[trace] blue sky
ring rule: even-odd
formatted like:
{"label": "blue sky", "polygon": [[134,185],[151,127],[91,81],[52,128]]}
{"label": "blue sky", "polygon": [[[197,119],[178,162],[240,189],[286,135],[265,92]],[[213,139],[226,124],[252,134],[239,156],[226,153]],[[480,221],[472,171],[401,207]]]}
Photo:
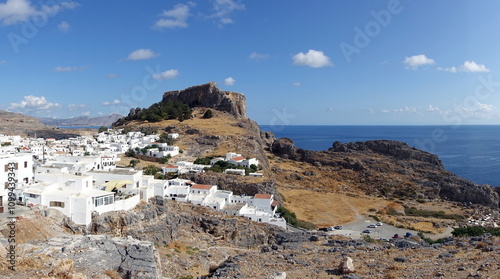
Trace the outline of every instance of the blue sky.
{"label": "blue sky", "polygon": [[161,100],[163,92],[214,81],[223,89],[246,94],[248,116],[263,125],[326,124],[396,125],[400,124],[423,125],[500,124],[500,16],[500,1],[331,1],[221,0],[199,1],[120,1],[0,0],[0,109],[42,117],[66,118],[84,115],[95,116],[117,113],[127,114],[130,108],[145,107]]}

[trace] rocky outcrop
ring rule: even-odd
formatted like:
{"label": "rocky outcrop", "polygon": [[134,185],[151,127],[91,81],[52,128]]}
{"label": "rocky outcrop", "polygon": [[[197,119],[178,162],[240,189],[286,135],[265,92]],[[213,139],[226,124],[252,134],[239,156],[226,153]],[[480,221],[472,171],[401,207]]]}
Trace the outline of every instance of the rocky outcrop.
{"label": "rocky outcrop", "polygon": [[[498,209],[500,200],[499,190],[487,185],[479,185],[458,176],[446,170],[438,156],[412,147],[405,143],[395,141],[381,140],[347,143],[334,142],[331,148],[326,151],[313,151],[297,148],[291,139],[283,138],[274,141],[271,147],[271,151],[282,158],[304,162],[325,167],[344,175],[340,180],[355,181],[359,187],[368,194],[376,194],[388,197],[413,198],[427,198],[432,199],[439,198],[452,201],[486,205]],[[354,171],[346,174],[344,170]]]}
{"label": "rocky outcrop", "polygon": [[179,203],[158,198],[154,198],[147,204],[141,206],[137,209],[124,212],[112,212],[99,215],[94,217],[91,226],[91,232],[97,234],[109,234],[117,236],[129,235],[137,239],[151,241],[158,243],[167,244],[182,238],[184,233],[188,230],[194,231],[198,233],[207,233],[216,238],[224,239],[229,243],[243,248],[254,247],[268,243],[275,233],[281,231],[279,228],[272,226],[251,226],[252,222],[240,217],[231,216],[231,217],[204,207],[199,207],[186,203]]}
{"label": "rocky outcrop", "polygon": [[18,252],[23,255],[24,261],[30,261],[32,268],[42,270],[48,268],[52,270],[48,274],[60,278],[70,278],[70,274],[74,275],[77,273],[83,278],[95,278],[103,274],[103,271],[115,272],[123,278],[149,278],[154,279],[159,278],[160,261],[154,245],[150,242],[137,240],[130,237],[124,238],[115,238],[105,235],[72,235],[63,237],[53,238],[44,241],[34,242],[27,244],[22,244],[17,246]]}
{"label": "rocky outcrop", "polygon": [[194,86],[181,90],[165,92],[163,96],[163,101],[180,101],[185,103],[192,107],[204,107],[218,109],[216,110],[227,112],[237,117],[246,118],[246,100],[244,94],[227,91],[224,91],[218,88],[215,82],[211,82],[206,84]]}
{"label": "rocky outcrop", "polygon": [[398,160],[415,160],[425,162],[430,164],[437,168],[444,169],[441,160],[435,155],[409,146],[408,144],[401,142],[389,140],[372,140],[364,142],[354,142],[342,144],[338,141],[334,142],[329,151],[336,152],[344,152],[369,151],[392,157]]}

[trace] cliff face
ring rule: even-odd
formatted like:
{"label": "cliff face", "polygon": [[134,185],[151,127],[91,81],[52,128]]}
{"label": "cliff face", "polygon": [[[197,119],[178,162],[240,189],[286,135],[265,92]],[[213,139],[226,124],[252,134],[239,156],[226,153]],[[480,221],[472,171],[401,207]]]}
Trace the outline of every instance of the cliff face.
{"label": "cliff face", "polygon": [[246,118],[246,100],[244,94],[227,91],[224,91],[218,88],[215,82],[211,82],[209,83],[190,87],[183,90],[171,91],[164,93],[163,97],[163,101],[181,101],[187,104],[191,107],[204,107],[218,109],[216,110],[227,112],[237,117],[241,117]]}
{"label": "cliff face", "polygon": [[282,158],[309,163],[335,173],[335,178],[339,181],[350,181],[356,186],[367,194],[401,198],[409,198],[413,199],[420,198],[434,199],[439,198],[452,201],[480,204],[499,209],[500,202],[499,191],[488,185],[479,185],[458,176],[446,170],[437,156],[433,154],[413,148],[402,142],[382,140],[349,143],[343,144],[336,141],[328,151],[313,151],[297,148],[291,139],[283,138],[274,141],[270,147],[272,152]]}

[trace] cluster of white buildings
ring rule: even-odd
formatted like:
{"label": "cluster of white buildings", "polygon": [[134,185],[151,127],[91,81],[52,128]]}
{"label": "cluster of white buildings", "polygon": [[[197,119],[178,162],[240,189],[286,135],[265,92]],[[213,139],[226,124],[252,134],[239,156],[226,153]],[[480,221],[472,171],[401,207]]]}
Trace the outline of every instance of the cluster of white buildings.
{"label": "cluster of white buildings", "polygon": [[[235,165],[244,167],[249,168],[253,165],[258,168],[259,163],[257,158],[251,158],[247,159],[243,157],[239,154],[232,152],[227,153],[225,158],[223,157],[217,157],[210,160],[210,165],[195,164],[192,162],[183,162],[185,161],[178,162],[174,165],[167,165],[161,168],[164,174],[169,173],[181,174],[192,173],[203,173],[205,168],[211,168],[215,164],[220,161],[224,161]],[[244,169],[226,169],[223,173],[229,174],[240,175],[244,176],[246,174]],[[258,177],[263,177],[263,174],[259,172],[251,173],[250,172],[249,176]]]}
{"label": "cluster of white buildings", "polygon": [[[238,196],[228,191],[218,190],[216,185],[201,185],[182,179],[158,180],[152,176],[144,175],[142,171],[130,168],[116,168],[119,154],[136,147],[143,148],[156,143],[158,136],[148,136],[135,132],[124,134],[111,133],[100,133],[96,138],[84,137],[64,140],[46,139],[28,139],[17,136],[0,136],[0,183],[4,183],[5,187],[0,187],[0,213],[6,209],[9,193],[8,185],[9,177],[14,175],[17,181],[14,192],[16,203],[28,205],[41,205],[59,210],[77,224],[86,225],[91,224],[92,214],[112,211],[133,209],[140,201],[146,201],[155,196],[206,206],[231,215],[243,216],[257,222],[265,222],[286,228],[286,222],[276,214],[277,205],[272,195]],[[169,152],[169,145],[159,145],[158,152]],[[189,163],[181,164],[181,166],[189,166],[193,169],[201,168]]]}

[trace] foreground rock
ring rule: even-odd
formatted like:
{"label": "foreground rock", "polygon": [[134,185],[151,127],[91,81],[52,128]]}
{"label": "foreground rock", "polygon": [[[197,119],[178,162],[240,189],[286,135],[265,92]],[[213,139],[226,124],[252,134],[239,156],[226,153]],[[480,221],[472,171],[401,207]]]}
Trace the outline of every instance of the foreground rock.
{"label": "foreground rock", "polygon": [[355,271],[355,270],[352,258],[348,257],[344,258],[346,259],[343,259],[339,266],[339,270],[341,274],[347,274],[354,273]]}
{"label": "foreground rock", "polygon": [[[53,276],[59,278],[65,278],[71,275],[77,275],[81,278],[95,278],[103,274],[115,274],[125,278],[149,278],[154,279],[159,277],[160,261],[155,248],[151,242],[137,240],[130,237],[126,238],[112,238],[106,235],[71,235],[63,237],[53,238],[43,241],[36,241],[18,245],[16,252],[21,255],[19,265],[27,265],[31,268],[40,271],[39,276]],[[19,267],[18,273],[13,273],[14,278],[22,278],[23,267]]]}

